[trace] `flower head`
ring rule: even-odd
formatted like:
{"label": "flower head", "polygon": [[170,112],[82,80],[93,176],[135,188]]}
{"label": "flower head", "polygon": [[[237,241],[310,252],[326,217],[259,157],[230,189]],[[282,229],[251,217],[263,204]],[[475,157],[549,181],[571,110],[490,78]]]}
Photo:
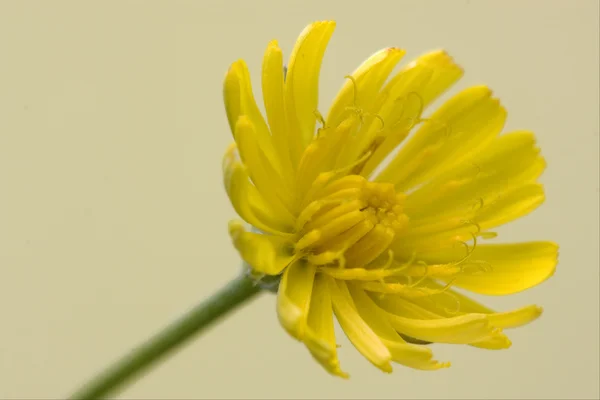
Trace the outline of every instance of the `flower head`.
{"label": "flower head", "polygon": [[507,349],[511,343],[502,330],[525,325],[541,315],[541,308],[533,305],[506,312],[496,312],[464,296],[457,288],[487,295],[508,295],[536,286],[554,273],[558,246],[547,241],[512,244],[481,244],[497,235],[491,229],[528,214],[545,200],[542,186],[536,181],[546,166],[531,132],[519,131],[501,134],[507,113],[486,86],[475,86],[458,93],[426,118],[424,110],[461,77],[462,69],[442,50],[420,56],[395,74],[391,73],[405,52],[391,47],[373,54],[347,78],[324,119],[318,111],[319,72],[325,49],[336,25],[332,22],[315,22],[302,31],[293,51],[285,74],[282,53],[275,41],[268,44],[262,66],[262,92],[266,114],[265,120],[255,101],[246,64],[241,59],[231,66],[224,81],[224,95],[227,115],[235,141],[226,152],[223,164],[225,187],[236,212],[255,229],[246,229],[242,222],[231,222],[229,228],[234,245],[256,276],[281,276],[277,297],[277,314],[282,325],[291,336],[304,343],[317,361],[332,374],[346,377],[339,364],[334,329],[334,315],[354,346],[376,367],[390,373],[392,361],[417,369],[432,370],[449,366],[433,359],[431,348],[422,343],[463,344],[485,349]]}

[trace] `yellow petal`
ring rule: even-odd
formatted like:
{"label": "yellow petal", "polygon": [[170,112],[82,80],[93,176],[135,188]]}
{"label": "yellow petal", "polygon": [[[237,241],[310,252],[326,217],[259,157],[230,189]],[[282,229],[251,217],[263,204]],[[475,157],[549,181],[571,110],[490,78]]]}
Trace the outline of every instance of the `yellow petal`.
{"label": "yellow petal", "polygon": [[280,164],[282,168],[282,176],[287,180],[291,181],[293,176],[293,168],[290,159],[290,154],[288,133],[286,122],[284,96],[284,86],[283,57],[282,52],[276,41],[272,41],[268,45],[264,56],[262,70],[262,88],[264,104],[275,150],[279,156]]}
{"label": "yellow petal", "polygon": [[[445,50],[435,50],[419,57],[412,63],[407,66],[405,71],[409,71],[413,69],[428,69],[432,71],[431,77],[427,84],[423,86],[414,87],[413,91],[419,94],[423,101],[424,106],[428,105],[442,94],[463,76],[463,71],[461,67],[455,63],[451,56]],[[403,79],[399,74],[398,80]]]}
{"label": "yellow petal", "polygon": [[451,366],[450,362],[440,362],[433,359],[433,353],[431,349],[425,346],[398,342],[388,342],[387,340],[383,340],[390,350],[394,361],[411,368],[424,371],[432,371],[450,367]]}
{"label": "yellow petal", "polygon": [[376,305],[373,301],[358,285],[352,284],[348,284],[348,288],[358,312],[360,315],[370,327],[380,338],[384,344],[390,351],[393,361],[414,368],[424,370],[433,370],[448,367],[450,363],[441,363],[432,359],[433,354],[430,348],[406,343],[394,329],[388,320],[385,312]]}
{"label": "yellow petal", "polygon": [[424,251],[451,246],[456,246],[457,241],[470,241],[474,235],[486,235],[485,231],[507,223],[527,215],[544,202],[545,197],[542,185],[533,183],[524,185],[506,193],[502,193],[498,198],[491,202],[482,206],[473,205],[473,210],[460,212],[460,209],[451,209],[453,214],[439,215],[422,220],[416,219],[411,221],[412,229],[403,237],[397,241],[393,248],[398,256],[404,256],[415,252],[420,253]]}
{"label": "yellow petal", "polygon": [[289,266],[284,272],[279,286],[277,300],[277,310],[279,321],[284,328],[290,335],[298,340],[303,340],[305,336],[307,325],[307,321],[315,276],[316,268],[315,266],[301,261],[297,261]]}
{"label": "yellow petal", "polygon": [[493,334],[495,330],[490,324],[485,315],[481,314],[469,314],[448,318],[426,319],[419,319],[407,318],[400,315],[405,313],[407,301],[398,296],[391,295],[387,295],[379,298],[373,297],[376,303],[388,313],[388,317],[393,327],[399,332],[414,338],[431,342],[461,344],[467,344],[484,339]]}
{"label": "yellow petal", "polygon": [[302,156],[298,167],[297,180],[298,193],[308,193],[315,180],[320,173],[327,172],[334,170],[340,147],[348,137],[354,126],[359,123],[358,118],[348,118],[334,128],[327,128],[321,129],[317,137],[307,147]]}
{"label": "yellow petal", "polygon": [[[232,135],[235,135],[235,128],[237,120],[242,113],[242,89],[239,74],[239,67],[237,63],[232,65],[225,75],[223,86],[223,94],[225,106],[225,109]],[[238,63],[244,63],[241,59]]]}
{"label": "yellow petal", "polygon": [[238,215],[244,219],[248,223],[262,231],[274,234],[281,234],[285,235],[285,232],[291,232],[293,226],[287,225],[280,219],[275,217],[269,207],[250,180],[244,166],[237,160],[235,143],[232,143],[224,154],[222,166],[223,170],[224,185],[231,203]]}
{"label": "yellow petal", "polygon": [[[507,295],[522,291],[537,285],[552,276],[556,268],[558,253],[558,246],[551,242],[529,242],[525,243],[511,244],[477,245],[466,264],[478,265],[482,268],[467,269],[453,280],[453,285],[478,293],[490,295]],[[464,249],[446,249],[442,251],[420,254],[419,258],[428,263],[444,263],[456,261],[464,256]]]}
{"label": "yellow petal", "polygon": [[543,311],[541,307],[534,305],[530,305],[515,310],[499,313],[495,313],[488,315],[488,318],[493,325],[500,328],[507,329],[519,327],[529,323],[540,317]]}
{"label": "yellow petal", "polygon": [[388,311],[400,316],[413,319],[423,319],[423,320],[444,318],[442,316],[432,311],[418,305],[413,302],[415,300],[410,301],[401,295],[381,296],[377,297],[377,294],[372,294],[374,301]]}
{"label": "yellow petal", "polygon": [[406,144],[376,179],[396,183],[397,190],[404,191],[429,179],[476,154],[490,142],[501,130],[505,121],[506,113],[497,99],[493,98],[491,90],[483,86],[476,86],[465,90],[453,97],[432,115]]}
{"label": "yellow petal", "polygon": [[528,214],[544,202],[545,198],[543,186],[540,184],[528,184],[520,187],[499,197],[494,203],[480,211],[474,220],[479,224],[482,230],[490,229],[512,221]]}
{"label": "yellow petal", "polygon": [[252,88],[249,73],[246,63],[242,60],[238,60],[230,66],[225,78],[224,85],[224,99],[226,112],[232,133],[236,135],[236,128],[239,117],[246,116],[251,122],[255,128],[257,139],[264,154],[273,165],[278,165],[278,158],[275,152],[269,131],[266,123],[258,108],[252,92]]}
{"label": "yellow petal", "polygon": [[[400,296],[386,300],[391,303],[388,305],[393,312],[398,315],[419,320],[430,320],[446,318],[454,318],[458,316],[472,315],[480,315],[476,318],[486,317],[490,326],[489,334],[478,337],[473,341],[464,343],[475,347],[493,350],[505,349],[511,346],[510,340],[498,329],[492,329],[502,327],[492,323],[490,316],[484,313],[470,312],[451,312],[445,309],[440,313],[439,306],[435,303],[439,299],[448,299],[441,296],[417,297],[407,300]],[[432,289],[437,286],[430,287]],[[455,307],[455,304],[450,305]]]}
{"label": "yellow petal", "polygon": [[397,48],[386,48],[375,53],[362,63],[351,75],[353,79],[346,81],[334,100],[327,116],[327,126],[336,126],[348,117],[348,107],[359,107],[371,113],[375,97],[385,82],[390,73],[405,53],[405,51]]}
{"label": "yellow petal", "polygon": [[288,122],[293,162],[297,165],[301,154],[304,149],[313,138],[316,119],[315,112],[318,106],[318,87],[320,68],[326,47],[335,27],[335,23],[331,21],[315,22],[306,27],[299,37],[291,54],[285,84],[285,105]]}
{"label": "yellow petal", "polygon": [[338,167],[350,164],[360,157],[364,151],[370,144],[381,124],[380,119],[374,116],[381,103],[379,92],[393,69],[406,52],[396,48],[387,48],[377,52],[370,57],[352,74],[352,78],[347,81],[338,94],[331,107],[327,120],[327,126],[336,126],[353,113],[360,113],[363,123],[359,126],[363,127],[357,132],[353,132],[351,139],[346,142],[338,160]]}
{"label": "yellow petal", "polygon": [[339,361],[337,355],[337,346],[334,329],[332,303],[326,279],[321,275],[316,275],[314,284],[307,322],[307,329],[304,341],[314,358],[330,373],[348,379],[348,375],[340,369]]}
{"label": "yellow petal", "polygon": [[541,307],[534,305],[530,305],[513,310],[504,312],[498,312],[493,310],[458,291],[448,288],[443,285],[430,280],[426,280],[421,283],[431,294],[430,296],[410,299],[411,302],[429,311],[446,317],[456,315],[472,313],[486,314],[491,324],[498,328],[507,329],[519,327],[529,323],[537,319],[543,311]]}
{"label": "yellow petal", "polygon": [[256,130],[250,119],[245,116],[241,116],[238,120],[236,126],[236,140],[239,146],[239,150],[242,161],[248,168],[250,177],[267,203],[274,214],[284,223],[293,225],[295,219],[290,210],[292,206],[292,199],[290,191],[285,189],[283,180],[277,171],[263,155],[259,140],[257,140]]}
{"label": "yellow petal", "polygon": [[278,275],[286,267],[291,263],[294,258],[292,251],[292,244],[288,238],[280,236],[254,233],[245,231],[243,224],[232,220],[229,224],[229,233],[232,238],[234,245],[244,260],[257,272],[268,275]]}
{"label": "yellow petal", "polygon": [[337,282],[328,276],[322,275],[327,280],[333,303],[334,312],[342,328],[350,340],[360,353],[368,359],[371,363],[385,372],[391,372],[392,368],[390,363],[391,355],[389,351],[377,335],[361,317],[358,313],[346,286],[344,282]]}
{"label": "yellow petal", "polygon": [[361,317],[381,339],[385,339],[389,341],[402,340],[390,323],[385,312],[376,305],[373,301],[364,291],[359,285],[351,282],[347,284],[348,290],[351,296],[356,309]]}
{"label": "yellow petal", "polygon": [[488,337],[478,341],[469,344],[470,346],[483,349],[490,350],[502,350],[510,348],[512,346],[512,342],[510,340],[505,334],[500,331],[496,331]]}
{"label": "yellow petal", "polygon": [[[384,122],[384,130],[381,134],[385,138],[373,154],[364,168],[362,174],[367,176],[405,139],[411,128],[417,124],[424,109],[441,94],[454,84],[463,74],[462,70],[445,51],[438,50],[422,55],[405,67],[383,88],[381,96],[383,102],[376,112]],[[380,121],[375,121],[372,125],[376,125]],[[378,129],[378,125],[370,127]]]}
{"label": "yellow petal", "polygon": [[[508,323],[519,322],[527,323],[533,319],[526,320],[534,315],[535,311],[528,307],[508,313],[496,313],[466,297],[446,289],[445,295],[441,293],[428,296],[414,297],[409,300],[397,295],[387,300],[389,309],[393,310],[394,314],[401,315],[408,318],[427,320],[446,318],[468,315],[479,315],[479,317],[485,317],[493,328],[502,328],[509,327]],[[467,343],[474,347],[492,350],[508,349],[511,345],[510,339],[499,330],[492,329],[488,335],[479,337],[475,341]],[[428,281],[426,289],[442,291],[441,285]],[[446,295],[453,293],[452,297]],[[459,309],[455,310],[458,303]]]}
{"label": "yellow petal", "polygon": [[408,195],[405,206],[405,212],[411,217],[411,228],[403,238],[395,243],[393,249],[399,257],[408,257],[415,252],[419,253],[438,248],[455,246],[458,241],[469,241],[473,235],[519,218],[532,211],[544,201],[543,187],[535,182],[545,168],[545,161],[535,145],[535,137],[531,132],[519,131],[503,135],[496,139],[481,153],[457,167],[452,169]]}
{"label": "yellow petal", "polygon": [[[411,131],[420,121],[423,110],[423,101],[415,92],[409,92],[402,96],[397,98],[392,102],[385,103],[377,114],[382,119],[377,119],[378,126],[372,126],[373,131],[371,134],[372,140],[371,145],[368,149],[372,153],[360,172],[362,176],[369,177],[377,169],[387,156],[403,142],[407,138]],[[430,77],[430,75],[417,77],[427,81]],[[389,111],[382,108],[389,105]],[[412,81],[412,77],[406,77]],[[424,71],[414,71],[420,73]]]}
{"label": "yellow petal", "polygon": [[390,227],[385,227],[378,223],[374,228],[365,235],[345,253],[348,262],[347,265],[349,268],[356,267],[363,267],[365,266],[385,252],[394,238],[394,232]]}
{"label": "yellow petal", "polygon": [[462,212],[482,205],[477,202],[482,201],[484,206],[493,202],[498,195],[511,191],[525,184],[532,183],[538,178],[545,168],[545,162],[535,144],[535,136],[529,131],[517,131],[502,135],[494,140],[481,153],[476,155],[462,164],[450,169],[438,177],[412,193],[407,197],[405,207],[406,211],[413,219],[428,218],[444,214],[449,210],[457,209]]}

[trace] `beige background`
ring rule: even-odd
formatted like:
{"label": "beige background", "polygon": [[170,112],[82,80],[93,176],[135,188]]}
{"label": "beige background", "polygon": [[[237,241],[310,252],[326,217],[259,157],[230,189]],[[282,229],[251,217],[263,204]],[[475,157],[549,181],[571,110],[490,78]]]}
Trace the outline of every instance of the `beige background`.
{"label": "beige background", "polygon": [[110,361],[233,277],[240,262],[227,237],[226,222],[234,216],[221,185],[220,156],[231,139],[221,101],[221,82],[228,65],[237,58],[245,58],[258,79],[263,49],[271,38],[278,38],[287,55],[303,26],[316,19],[336,19],[339,23],[323,66],[322,112],[348,72],[375,50],[392,45],[408,49],[408,58],[433,48],[446,47],[468,71],[460,86],[484,82],[492,86],[511,112],[507,128],[534,129],[550,165],[543,179],[549,196],[545,205],[532,215],[501,230],[503,240],[551,239],[561,243],[561,260],[557,274],[546,284],[510,298],[490,298],[489,303],[501,309],[539,302],[547,309],[542,319],[530,327],[512,332],[514,346],[510,351],[488,352],[465,347],[436,346],[439,359],[454,361],[451,369],[429,374],[398,367],[392,376],[382,374],[365,362],[343,337],[341,359],[353,377],[349,382],[330,377],[314,364],[307,351],[287,336],[277,323],[273,298],[265,294],[123,392],[123,398],[599,398],[598,117],[598,1],[407,1],[317,2],[186,1],[30,2],[3,0],[0,7],[0,398],[59,398]]}

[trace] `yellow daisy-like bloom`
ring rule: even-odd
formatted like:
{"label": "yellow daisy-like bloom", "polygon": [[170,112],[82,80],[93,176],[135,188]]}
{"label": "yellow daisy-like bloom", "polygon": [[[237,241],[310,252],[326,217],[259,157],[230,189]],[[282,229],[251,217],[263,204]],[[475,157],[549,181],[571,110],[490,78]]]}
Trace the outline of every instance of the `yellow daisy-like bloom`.
{"label": "yellow daisy-like bloom", "polygon": [[471,87],[455,95],[427,118],[422,111],[460,78],[463,70],[442,50],[422,55],[392,76],[392,71],[404,54],[402,49],[388,48],[373,54],[346,80],[324,120],[317,111],[320,64],[336,23],[327,21],[312,23],[302,32],[294,48],[285,74],[282,53],[275,40],[267,45],[262,68],[262,91],[266,113],[266,121],[255,102],[246,64],[241,59],[231,66],[223,83],[226,112],[235,141],[225,153],[223,167],[226,190],[236,212],[255,229],[245,229],[243,222],[230,222],[229,230],[235,246],[256,277],[280,277],[277,298],[277,311],[280,322],[290,335],[304,343],[317,361],[332,374],[348,377],[339,367],[333,320],[334,315],[351,342],[370,362],[385,372],[392,371],[392,361],[417,369],[433,370],[449,366],[434,360],[426,342],[464,344],[485,349],[506,349],[512,344],[502,331],[534,321],[543,310],[534,305],[507,312],[495,312],[463,295],[454,287],[486,295],[509,295],[535,286],[553,274],[557,261],[557,245],[548,241],[511,244],[481,244],[481,240],[497,236],[489,230],[525,215],[544,202],[543,187],[536,181],[546,166],[531,132],[521,130],[500,135],[507,113],[487,86]]}

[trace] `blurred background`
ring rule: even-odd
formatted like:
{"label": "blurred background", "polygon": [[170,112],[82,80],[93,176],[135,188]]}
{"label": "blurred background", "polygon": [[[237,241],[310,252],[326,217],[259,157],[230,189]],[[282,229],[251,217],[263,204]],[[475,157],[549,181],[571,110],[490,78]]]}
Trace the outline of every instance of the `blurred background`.
{"label": "blurred background", "polygon": [[558,273],[544,285],[508,298],[488,298],[485,302],[501,310],[532,303],[543,305],[546,312],[538,322],[510,333],[514,344],[510,351],[488,352],[464,346],[435,346],[436,358],[454,362],[451,369],[428,373],[396,366],[394,375],[381,374],[341,336],[341,362],[352,377],[350,382],[331,377],[315,364],[304,347],[287,336],[277,322],[273,296],[265,294],[225,320],[121,393],[121,398],[137,399],[262,398],[450,399],[599,398],[599,243],[598,224],[599,2],[595,0],[459,1],[253,1],[3,1],[0,9],[0,399],[61,399],[94,373],[236,276],[240,262],[227,234],[227,221],[235,216],[222,187],[221,156],[231,139],[222,103],[222,79],[230,63],[241,57],[248,62],[257,89],[262,55],[269,40],[276,38],[288,56],[299,32],[313,20],[334,19],[339,22],[322,67],[320,108],[323,113],[344,79],[363,59],[382,47],[395,46],[408,50],[405,60],[436,48],[446,48],[467,71],[457,89],[473,84],[488,83],[510,111],[507,129],[535,130],[549,166],[542,180],[547,190],[547,203],[529,216],[499,230],[502,241],[548,239],[561,244]]}

